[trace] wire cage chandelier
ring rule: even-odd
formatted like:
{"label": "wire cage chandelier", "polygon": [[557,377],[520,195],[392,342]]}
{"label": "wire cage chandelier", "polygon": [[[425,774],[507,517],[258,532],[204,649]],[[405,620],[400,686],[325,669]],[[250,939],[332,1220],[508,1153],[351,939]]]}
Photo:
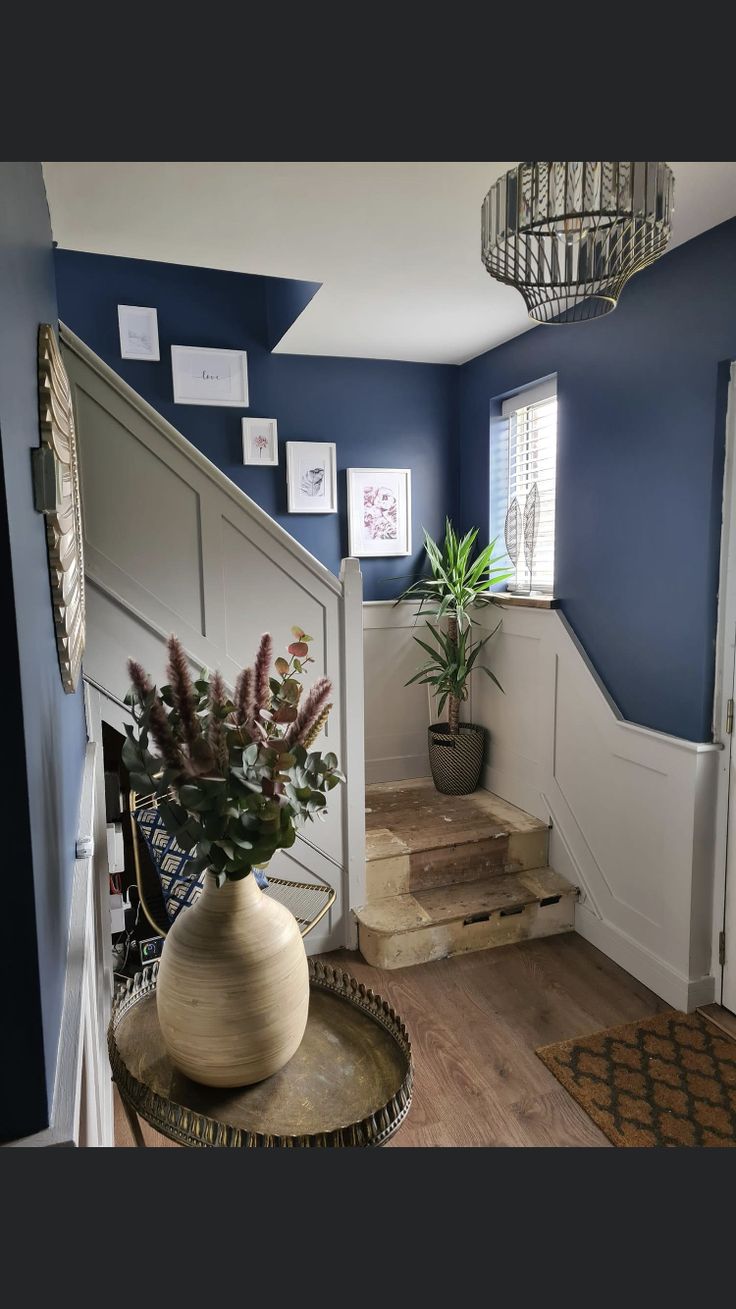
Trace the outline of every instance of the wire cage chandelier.
{"label": "wire cage chandelier", "polygon": [[672,229],[674,178],[670,167],[662,162],[524,162],[505,174],[491,188],[482,205],[482,260],[491,277],[515,287],[523,296],[531,318],[540,323],[557,324],[585,322],[614,310],[623,287],[632,275],[653,262],[664,252]]}

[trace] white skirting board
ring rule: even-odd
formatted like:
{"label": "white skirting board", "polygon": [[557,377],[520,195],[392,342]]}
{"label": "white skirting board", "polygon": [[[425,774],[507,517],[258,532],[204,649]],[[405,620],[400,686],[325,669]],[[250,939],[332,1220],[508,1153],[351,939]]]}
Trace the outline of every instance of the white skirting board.
{"label": "white skirting board", "polygon": [[714,978],[712,974],[696,978],[690,978],[669,967],[664,961],[651,953],[638,942],[627,936],[609,922],[602,920],[581,905],[575,905],[575,931],[676,1009],[691,1013],[700,1005],[711,1003],[714,997]]}
{"label": "white skirting board", "polygon": [[[505,799],[551,824],[549,864],[581,889],[575,929],[673,1006],[689,1011],[714,998],[717,963],[713,958],[714,812],[719,746],[685,741],[623,721],[559,610],[492,606],[478,612],[479,625],[490,630],[502,618],[502,627],[484,651],[484,660],[501,680],[503,695],[483,673],[476,674],[464,717],[489,729],[489,746],[482,784]],[[429,774],[419,743],[425,740],[429,713],[425,689],[403,686],[419,665],[422,653],[413,640],[415,605],[364,604],[367,777],[372,782]]]}

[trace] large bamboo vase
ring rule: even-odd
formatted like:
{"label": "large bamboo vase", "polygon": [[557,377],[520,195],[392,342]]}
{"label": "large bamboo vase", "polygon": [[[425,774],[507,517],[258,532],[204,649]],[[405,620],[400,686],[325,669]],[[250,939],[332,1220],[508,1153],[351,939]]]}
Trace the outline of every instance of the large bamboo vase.
{"label": "large bamboo vase", "polygon": [[286,908],[262,892],[252,874],[219,887],[209,872],[197,903],[177,916],[166,938],[160,962],[156,991],[158,1014],[162,1035],[172,1062],[192,1080],[211,1086],[233,1087],[251,1084],[270,1076],[284,1066],[299,1047],[306,1025],[309,1001],[308,965],[303,942],[296,920]]}

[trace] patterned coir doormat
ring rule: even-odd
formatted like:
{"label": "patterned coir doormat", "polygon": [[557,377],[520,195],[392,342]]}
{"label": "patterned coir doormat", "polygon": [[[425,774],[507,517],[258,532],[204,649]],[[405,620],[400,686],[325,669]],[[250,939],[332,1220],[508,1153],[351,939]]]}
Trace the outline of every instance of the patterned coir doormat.
{"label": "patterned coir doormat", "polygon": [[616,1146],[736,1146],[736,1045],[700,1015],[669,1011],[644,1020],[538,1049],[535,1053]]}

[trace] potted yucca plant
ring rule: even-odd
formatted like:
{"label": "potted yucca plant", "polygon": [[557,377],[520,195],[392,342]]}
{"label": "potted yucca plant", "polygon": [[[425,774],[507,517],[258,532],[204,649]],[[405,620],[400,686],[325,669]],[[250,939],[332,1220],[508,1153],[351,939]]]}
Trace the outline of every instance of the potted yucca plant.
{"label": "potted yucca plant", "polygon": [[123,756],[134,791],[156,793],[162,821],[181,847],[194,853],[192,872],[207,868],[203,893],[192,907],[177,915],[167,935],[161,957],[156,993],[162,1035],[173,1062],[189,1077],[209,1085],[239,1086],[263,1079],[284,1065],[299,1046],[306,1024],[309,999],[308,967],[302,938],[294,916],[273,898],[264,896],[253,869],[263,869],[277,850],[292,846],[298,825],[325,816],[327,793],[344,780],[335,755],[310,749],[330,714],[331,683],[324,676],[304,695],[301,678],[311,662],[308,634],[295,627],[287,658],[277,658],[273,667],[271,635],[263,634],[253,666],[242,670],[231,696],[219,671],[193,680],[183,647],[174,635],[168,640],[168,684],[157,689],[136,660],[128,661],[134,726],[128,727]]}
{"label": "potted yucca plant", "polygon": [[418,614],[436,620],[425,624],[424,638],[413,637],[429,658],[407,684],[428,684],[436,698],[439,715],[447,706],[447,721],[431,724],[428,729],[430,767],[436,788],[444,794],[469,794],[477,788],[482,768],[485,744],[485,729],[479,725],[460,722],[460,705],[468,696],[468,678],[479,668],[502,690],[495,674],[485,665],[477,662],[482,651],[497,629],[478,639],[473,638],[473,610],[493,603],[489,588],[511,576],[510,571],[497,567],[502,556],[495,556],[495,540],[476,554],[477,528],[460,538],[447,517],[444,542],[440,545],[424,530],[424,543],[430,573],[407,588],[397,600],[419,600]]}

